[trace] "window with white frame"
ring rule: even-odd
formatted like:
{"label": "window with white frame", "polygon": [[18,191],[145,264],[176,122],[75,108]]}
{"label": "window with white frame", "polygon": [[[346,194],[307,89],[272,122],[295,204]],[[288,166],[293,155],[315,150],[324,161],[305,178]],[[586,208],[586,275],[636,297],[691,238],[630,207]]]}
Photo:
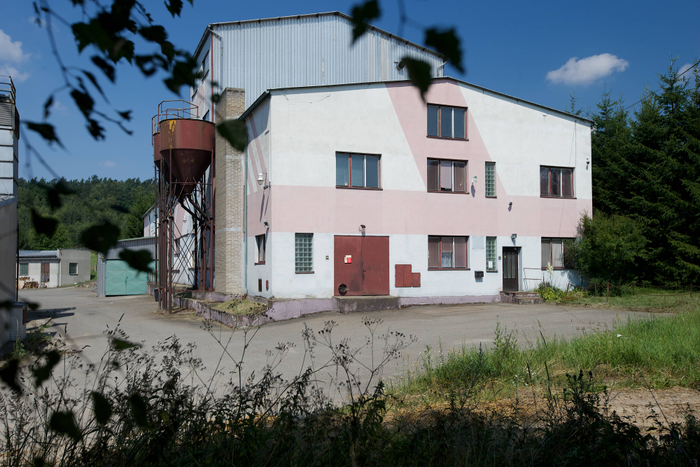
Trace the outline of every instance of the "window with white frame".
{"label": "window with white frame", "polygon": [[542,269],[546,269],[551,264],[556,269],[569,269],[573,268],[573,259],[571,256],[571,247],[574,239],[568,238],[541,238],[541,265]]}
{"label": "window with white frame", "polygon": [[427,136],[434,137],[460,139],[466,139],[466,108],[455,107],[439,105],[427,105]]}
{"label": "window with white frame", "polygon": [[256,264],[264,264],[265,262],[266,239],[266,235],[262,234],[255,237],[256,241],[257,253],[257,259]]}
{"label": "window with white frame", "polygon": [[429,192],[443,192],[466,193],[466,179],[467,175],[466,171],[467,165],[466,161],[443,160],[437,159],[427,159],[428,189]]}
{"label": "window with white frame", "polygon": [[496,197],[495,169],[495,162],[485,162],[485,197]]}
{"label": "window with white frame", "polygon": [[497,263],[497,237],[486,237],[486,270],[490,272],[494,272],[498,270]]}
{"label": "window with white frame", "polygon": [[564,168],[540,166],[540,193],[542,197],[548,197],[573,198],[574,194],[573,179],[574,168]]}
{"label": "window with white frame", "polygon": [[380,155],[372,155],[341,153],[336,153],[336,186],[348,188],[372,188],[376,189],[380,188]]}
{"label": "window with white frame", "polygon": [[19,276],[28,276],[28,263],[20,263],[19,268]]}
{"label": "window with white frame", "polygon": [[467,248],[468,242],[468,237],[464,236],[428,236],[428,263],[429,269],[468,269],[468,264]]}
{"label": "window with white frame", "polygon": [[77,275],[78,273],[78,263],[69,263],[69,275]]}
{"label": "window with white frame", "polygon": [[295,273],[313,273],[313,233],[295,233]]}

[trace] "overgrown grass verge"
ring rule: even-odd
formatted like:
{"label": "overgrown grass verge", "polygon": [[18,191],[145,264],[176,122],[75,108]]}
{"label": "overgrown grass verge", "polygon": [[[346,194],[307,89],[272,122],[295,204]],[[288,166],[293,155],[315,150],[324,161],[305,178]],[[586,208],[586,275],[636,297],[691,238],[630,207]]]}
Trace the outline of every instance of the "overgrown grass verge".
{"label": "overgrown grass verge", "polygon": [[230,301],[221,303],[214,306],[213,309],[226,312],[227,313],[241,316],[254,315],[258,315],[267,311],[268,307],[263,303],[248,299],[237,299]]}
{"label": "overgrown grass verge", "polygon": [[[443,354],[428,350],[410,373],[392,389],[397,396],[431,401],[446,400],[450,394],[470,391],[488,397],[511,396],[522,388],[546,389],[552,385],[561,385],[569,374],[575,374],[580,370],[591,371],[598,380],[621,387],[646,387],[659,389],[677,386],[700,389],[700,311],[696,309],[671,316],[653,316],[648,318],[630,319],[617,325],[613,329],[569,339],[539,337],[536,342],[518,347],[516,332],[508,330],[497,324],[493,346],[489,348],[463,348]],[[685,310],[688,303],[676,305],[676,310]]]}
{"label": "overgrown grass verge", "polygon": [[548,285],[541,286],[538,290],[541,296],[549,303],[598,308],[616,309],[628,311],[635,311],[656,313],[661,312],[671,312],[680,313],[696,311],[700,309],[700,291],[696,287],[691,295],[689,287],[668,289],[648,287],[634,287],[630,285],[612,287],[607,291],[605,284],[600,284],[596,289],[590,288],[586,291],[579,289],[564,291]]}
{"label": "overgrown grass verge", "polygon": [[[524,414],[517,402],[507,410],[478,410],[471,395],[452,395],[444,408],[387,414],[388,399],[381,384],[371,384],[376,370],[397,357],[399,351],[415,340],[398,333],[375,334],[377,321],[368,320],[369,342],[383,343],[383,357],[362,384],[354,367],[362,350],[373,350],[370,344],[353,347],[346,338],[335,344],[330,336],[334,324],[330,322],[317,334],[308,328],[304,333],[305,350],[313,361],[322,347],[332,354],[326,362],[317,361],[288,381],[275,371],[289,347],[281,344],[267,366],[246,377],[241,371],[243,358],[222,391],[212,391],[211,384],[191,384],[202,364],[193,355],[194,347],[170,338],[152,349],[142,350],[117,330],[109,331],[110,349],[96,366],[86,366],[74,355],[63,365],[92,377],[80,391],[69,376],[50,375],[59,361],[49,354],[32,368],[27,368],[12,387],[0,390],[0,464],[11,466],[198,466],[360,466],[393,465],[412,466],[497,465],[502,466],[697,465],[700,451],[700,422],[689,412],[684,423],[671,425],[658,421],[659,437],[648,435],[608,410],[590,375],[580,372],[551,387],[544,408],[535,415]],[[335,383],[346,391],[348,403],[334,406],[315,386],[318,375],[336,372],[340,377]]]}

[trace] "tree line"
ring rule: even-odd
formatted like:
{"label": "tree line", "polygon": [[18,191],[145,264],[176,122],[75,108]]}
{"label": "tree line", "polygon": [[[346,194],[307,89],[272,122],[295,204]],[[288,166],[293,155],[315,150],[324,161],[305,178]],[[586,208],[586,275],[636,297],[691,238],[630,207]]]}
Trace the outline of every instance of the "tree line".
{"label": "tree line", "polygon": [[[20,249],[40,250],[84,247],[81,238],[82,232],[99,221],[108,221],[118,227],[120,232],[119,238],[133,238],[143,236],[143,224],[142,217],[154,202],[153,180],[128,179],[123,181],[93,176],[89,179],[73,180],[61,180],[61,205],[57,208],[52,208],[51,200],[47,195],[46,186],[55,186],[60,182],[55,180],[33,179],[27,180],[20,178],[18,200],[19,243]],[[52,237],[35,231],[33,227],[33,215],[32,210],[42,217],[58,220],[55,232]]]}
{"label": "tree line", "polygon": [[614,100],[609,91],[604,93],[596,111],[588,114],[593,121],[592,146],[593,213],[580,219],[578,240],[574,249],[576,265],[589,280],[596,279],[619,283],[645,281],[656,284],[700,283],[700,82],[696,65],[681,75],[672,60],[667,72],[659,77],[657,91],[646,90],[632,114],[622,98]]}

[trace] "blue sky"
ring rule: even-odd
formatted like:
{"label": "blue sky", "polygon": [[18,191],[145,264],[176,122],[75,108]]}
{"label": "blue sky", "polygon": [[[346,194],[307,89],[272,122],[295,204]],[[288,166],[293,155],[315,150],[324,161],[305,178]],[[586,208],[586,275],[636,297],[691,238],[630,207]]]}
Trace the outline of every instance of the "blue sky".
{"label": "blue sky", "polygon": [[[700,59],[700,30],[697,26],[700,10],[699,0],[644,1],[532,2],[515,1],[485,2],[405,0],[407,14],[412,20],[426,26],[454,26],[462,41],[467,73],[461,74],[448,66],[446,74],[479,85],[558,109],[568,108],[571,94],[576,94],[579,107],[594,109],[605,88],[631,105],[639,99],[646,86],[657,89],[658,74],[667,71],[670,57],[677,58],[676,65],[680,69]],[[133,110],[133,120],[127,126],[135,132],[130,136],[109,125],[106,141],[95,142],[84,127],[81,115],[65,93],[57,95],[49,121],[55,125],[67,150],[45,147],[36,135],[26,134],[55,173],[70,179],[96,176],[120,179],[133,178],[147,179],[153,176],[150,137],[150,122],[160,100],[177,98],[165,88],[160,77],[144,79],[136,69],[123,65],[118,68],[116,86],[103,82],[109,103],[98,101],[102,110]],[[0,74],[11,73],[17,86],[18,106],[23,119],[38,121],[42,120],[43,104],[50,92],[62,83],[45,30],[35,25],[32,1],[4,1],[0,21]],[[208,23],[339,10],[350,15],[354,1],[323,1],[317,0],[240,2],[213,0],[195,0],[193,7],[186,3],[181,18],[171,19],[161,1],[142,0],[157,21],[164,25],[176,46],[193,52]],[[424,41],[421,28],[407,26],[400,31],[398,1],[380,0],[382,16],[374,25],[418,43]],[[66,64],[90,69],[89,55],[78,56],[69,27],[58,24],[56,34],[57,43]],[[54,178],[36,157],[28,157],[22,144],[20,176]],[[69,0],[52,0],[52,4],[71,22],[80,19],[79,11],[69,8]]]}

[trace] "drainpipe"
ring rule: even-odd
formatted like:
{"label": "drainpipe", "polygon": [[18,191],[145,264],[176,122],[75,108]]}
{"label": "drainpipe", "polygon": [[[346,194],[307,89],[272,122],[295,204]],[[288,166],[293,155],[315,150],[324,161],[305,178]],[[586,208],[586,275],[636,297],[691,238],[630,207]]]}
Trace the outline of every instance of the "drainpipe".
{"label": "drainpipe", "polygon": [[245,180],[244,185],[244,210],[243,208],[244,220],[243,238],[244,244],[244,281],[243,288],[244,294],[248,295],[248,235],[247,237],[248,229],[247,215],[248,193],[248,150],[246,145],[244,153],[244,176]]}

